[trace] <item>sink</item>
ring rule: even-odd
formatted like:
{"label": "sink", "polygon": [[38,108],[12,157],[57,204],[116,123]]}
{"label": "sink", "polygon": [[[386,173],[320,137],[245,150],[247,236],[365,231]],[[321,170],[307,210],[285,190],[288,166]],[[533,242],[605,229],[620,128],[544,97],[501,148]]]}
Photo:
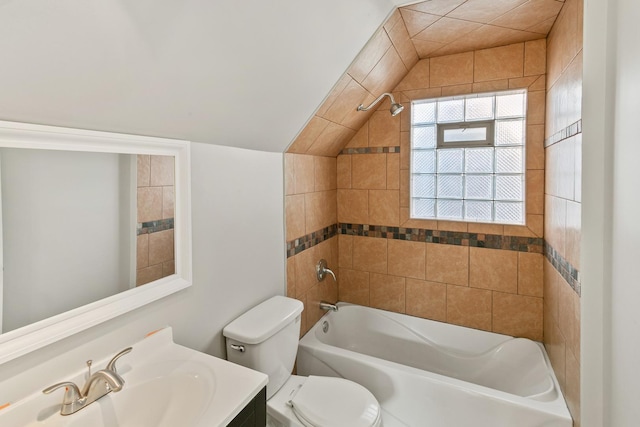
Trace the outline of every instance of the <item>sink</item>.
{"label": "sink", "polygon": [[[38,391],[0,411],[0,426],[52,427],[174,427],[225,426],[266,385],[267,377],[263,374],[175,344],[172,339],[171,328],[165,328],[133,346],[133,351],[119,361],[118,372],[126,381],[121,392],[112,392],[74,414],[63,416],[59,413],[63,392],[45,395]],[[83,385],[83,372],[72,379],[78,384]],[[106,361],[93,366],[104,366]],[[62,377],[61,381],[70,379]]]}

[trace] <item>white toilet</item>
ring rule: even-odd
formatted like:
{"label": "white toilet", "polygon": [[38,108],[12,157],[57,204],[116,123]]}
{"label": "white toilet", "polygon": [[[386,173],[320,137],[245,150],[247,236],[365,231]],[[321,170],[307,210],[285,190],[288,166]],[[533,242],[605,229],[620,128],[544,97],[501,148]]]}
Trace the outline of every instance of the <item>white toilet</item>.
{"label": "white toilet", "polygon": [[229,361],[248,367],[267,374],[269,378],[267,389],[267,414],[283,426],[290,427],[377,427],[382,426],[380,406],[371,392],[357,383],[341,378],[291,375],[297,352],[300,329],[300,316],[303,309],[303,303],[297,300],[281,296],[275,296],[248,311],[224,328],[223,333],[226,338],[227,356]]}

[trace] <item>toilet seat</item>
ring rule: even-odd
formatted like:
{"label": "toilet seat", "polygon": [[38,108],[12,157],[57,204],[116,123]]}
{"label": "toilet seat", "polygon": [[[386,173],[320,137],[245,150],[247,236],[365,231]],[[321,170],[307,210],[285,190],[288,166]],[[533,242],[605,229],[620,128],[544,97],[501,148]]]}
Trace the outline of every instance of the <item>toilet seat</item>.
{"label": "toilet seat", "polygon": [[379,404],[371,392],[362,386],[352,381],[340,378],[309,376],[291,400],[290,404],[298,420],[306,427],[375,427],[380,425],[381,417],[381,412]]}

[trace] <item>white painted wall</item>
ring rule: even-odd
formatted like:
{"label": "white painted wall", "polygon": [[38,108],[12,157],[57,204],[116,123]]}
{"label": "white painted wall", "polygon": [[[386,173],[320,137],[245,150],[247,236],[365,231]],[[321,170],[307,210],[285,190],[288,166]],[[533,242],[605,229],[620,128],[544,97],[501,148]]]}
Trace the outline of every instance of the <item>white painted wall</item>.
{"label": "white painted wall", "polygon": [[638,118],[640,114],[640,57],[637,52],[640,41],[640,33],[637,28],[640,5],[636,0],[585,0],[583,130],[583,173],[582,284],[582,347],[581,422],[584,427],[609,426],[616,427],[637,426],[640,419],[640,372],[637,365],[640,358],[640,282],[637,267],[640,256],[640,221],[640,194],[637,187],[640,180],[638,132]]}
{"label": "white painted wall", "polygon": [[389,14],[398,0],[325,0],[317,1],[281,0],[274,2],[259,0],[139,0],[123,1],[101,0],[0,0],[0,119],[79,128],[174,138],[282,153],[310,118],[368,40]]}
{"label": "white painted wall", "polygon": [[129,218],[131,210],[131,156],[115,154],[4,148],[0,150],[3,200],[2,210],[4,259],[4,290],[0,298],[3,308],[3,333],[129,289],[131,272],[135,270],[129,236],[135,229],[135,218]]}
{"label": "white painted wall", "polygon": [[[99,360],[139,340],[148,332],[167,325],[174,327],[175,342],[224,358],[224,343],[221,331],[225,325],[249,308],[273,295],[284,294],[285,284],[283,168],[283,154],[255,151],[204,144],[192,143],[193,286],[183,291],[38,351],[0,366],[0,382],[9,379],[9,385],[0,389],[0,402],[15,401],[18,397],[28,394],[57,380],[64,367],[70,364],[81,369],[87,359]],[[38,378],[38,384],[24,382],[21,376],[24,371],[34,367]]]}

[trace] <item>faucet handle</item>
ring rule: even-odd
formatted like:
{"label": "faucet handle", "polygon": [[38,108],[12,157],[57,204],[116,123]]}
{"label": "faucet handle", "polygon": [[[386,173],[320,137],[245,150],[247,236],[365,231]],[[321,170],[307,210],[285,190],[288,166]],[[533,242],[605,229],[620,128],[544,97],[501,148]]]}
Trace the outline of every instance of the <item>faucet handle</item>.
{"label": "faucet handle", "polygon": [[116,354],[108,363],[105,369],[117,373],[116,366],[115,364],[118,359],[132,351],[132,347],[128,347]]}
{"label": "faucet handle", "polygon": [[334,281],[338,282],[337,281],[336,277],[333,271],[327,268],[327,262],[325,259],[321,259],[316,265],[316,269],[317,279],[319,282],[323,280],[327,274],[329,274],[333,277]]}
{"label": "faucet handle", "polygon": [[72,382],[61,382],[45,388],[45,389],[41,391],[45,394],[49,394],[56,390],[60,388],[65,387],[65,393],[63,399],[63,405],[68,405],[74,403],[78,401],[82,398],[81,392],[76,384]]}

